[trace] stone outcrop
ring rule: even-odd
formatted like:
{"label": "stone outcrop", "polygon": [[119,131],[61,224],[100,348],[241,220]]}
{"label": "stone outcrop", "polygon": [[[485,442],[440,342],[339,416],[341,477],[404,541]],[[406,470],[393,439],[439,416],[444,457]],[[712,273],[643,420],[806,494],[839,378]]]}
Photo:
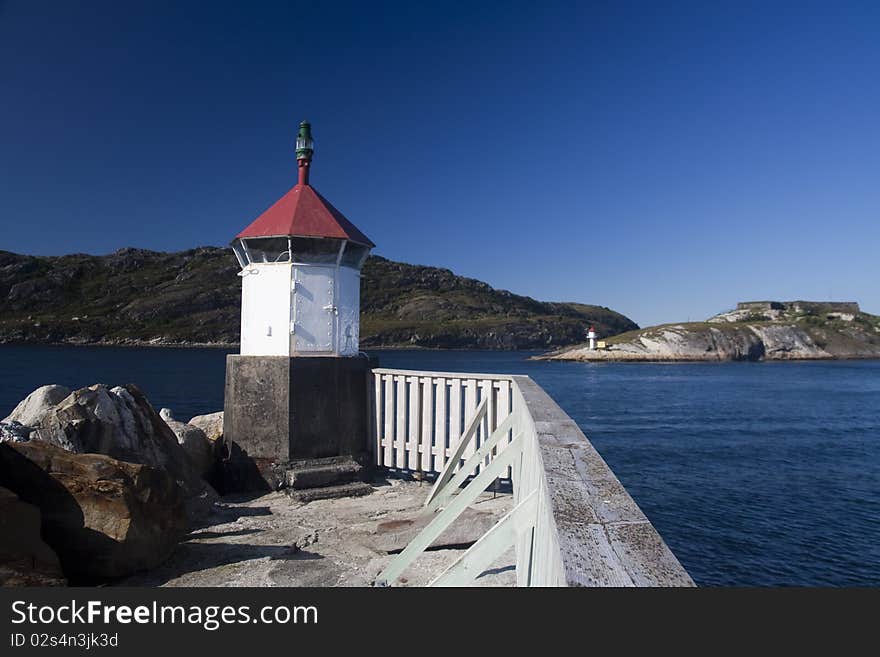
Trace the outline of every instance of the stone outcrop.
{"label": "stone outcrop", "polygon": [[5,421],[16,421],[26,426],[34,427],[45,413],[47,409],[58,404],[71,394],[71,390],[65,386],[50,384],[36,389],[18,404]]}
{"label": "stone outcrop", "polygon": [[38,508],[41,514],[42,536],[58,555],[64,572],[72,581],[84,583],[123,576],[156,566],[164,560],[187,531],[187,521],[183,491],[172,476],[162,469],[118,460],[99,454],[76,454],[42,441],[0,444],[0,484],[14,492],[21,500]]}
{"label": "stone outcrop", "polygon": [[216,470],[217,460],[215,449],[215,444],[209,441],[204,431],[196,426],[178,421],[174,418],[171,409],[163,408],[160,412],[160,416],[176,436],[178,442],[187,455],[201,478],[207,481],[212,479]]}
{"label": "stone outcrop", "polygon": [[62,586],[67,584],[58,557],[49,545],[44,542],[41,536],[41,516],[39,508],[20,500],[18,496],[7,488],[0,487],[0,586]]}
{"label": "stone outcrop", "polygon": [[17,421],[13,420],[8,422],[0,422],[0,443],[9,441],[16,442],[20,442],[27,441],[35,429],[25,426]]}
{"label": "stone outcrop", "polygon": [[57,397],[64,391],[55,386],[45,386],[32,393],[6,418],[6,422],[17,421],[35,429],[30,437],[56,445],[70,452],[102,454],[124,461],[143,464],[166,470],[179,482],[188,497],[203,497],[209,494],[195,466],[171,429],[153,408],[140,390],[133,384],[112,388],[99,384],[73,391],[56,403]]}
{"label": "stone outcrop", "polygon": [[867,358],[880,358],[880,317],[861,312],[854,302],[796,302],[741,302],[735,310],[717,315],[704,322],[672,324],[645,328],[612,338],[607,349],[590,349],[584,345],[545,355],[542,359],[594,361],[682,361],[783,360]]}
{"label": "stone outcrop", "polygon": [[220,411],[214,413],[196,416],[190,419],[187,424],[197,427],[202,430],[209,441],[219,448],[223,440],[223,432],[224,412]]}

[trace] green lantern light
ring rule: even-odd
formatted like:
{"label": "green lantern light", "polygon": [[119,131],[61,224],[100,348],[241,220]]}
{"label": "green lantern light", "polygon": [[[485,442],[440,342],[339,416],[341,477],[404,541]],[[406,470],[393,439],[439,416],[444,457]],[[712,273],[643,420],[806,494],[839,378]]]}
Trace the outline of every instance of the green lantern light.
{"label": "green lantern light", "polygon": [[306,121],[302,121],[299,126],[298,135],[296,141],[296,160],[310,162],[314,152],[314,144],[311,133],[311,125]]}

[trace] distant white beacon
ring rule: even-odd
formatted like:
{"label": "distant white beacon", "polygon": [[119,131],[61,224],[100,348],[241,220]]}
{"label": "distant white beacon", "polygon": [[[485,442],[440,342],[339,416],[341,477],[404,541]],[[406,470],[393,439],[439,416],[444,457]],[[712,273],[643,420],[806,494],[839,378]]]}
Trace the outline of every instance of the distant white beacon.
{"label": "distant white beacon", "polygon": [[589,349],[593,351],[596,347],[596,340],[597,334],[594,326],[590,326],[587,333],[587,337],[589,341]]}

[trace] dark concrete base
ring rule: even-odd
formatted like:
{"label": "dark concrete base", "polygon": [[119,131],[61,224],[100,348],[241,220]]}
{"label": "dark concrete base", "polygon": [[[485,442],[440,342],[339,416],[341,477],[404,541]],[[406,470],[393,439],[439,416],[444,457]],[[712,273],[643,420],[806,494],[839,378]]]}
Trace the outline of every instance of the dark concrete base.
{"label": "dark concrete base", "polygon": [[307,489],[366,480],[370,473],[367,465],[367,459],[363,455],[358,457],[345,456],[295,461],[284,464],[277,464],[274,469],[275,473],[275,479],[283,488],[298,489]]}
{"label": "dark concrete base", "polygon": [[367,495],[373,492],[373,488],[370,484],[363,482],[352,482],[352,483],[300,490],[298,489],[286,489],[287,495],[294,501],[302,503],[306,503],[323,499],[338,499],[344,497],[358,497]]}
{"label": "dark concrete base", "polygon": [[[371,404],[370,369],[376,365],[365,357],[334,358],[276,357],[229,355],[227,359],[224,424],[224,439],[238,447],[227,467],[227,489],[242,490],[275,489],[294,485],[298,476],[301,489],[309,479],[319,485],[341,481],[325,463],[319,467],[307,466],[312,461],[346,457],[359,468],[368,461],[362,457],[369,452]],[[343,458],[337,469],[350,467]]]}

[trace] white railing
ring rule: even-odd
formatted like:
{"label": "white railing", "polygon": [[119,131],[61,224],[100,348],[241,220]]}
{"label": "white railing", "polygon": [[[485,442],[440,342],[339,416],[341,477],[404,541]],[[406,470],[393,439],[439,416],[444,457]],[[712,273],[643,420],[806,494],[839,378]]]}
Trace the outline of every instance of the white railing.
{"label": "white railing", "polygon": [[[475,440],[469,443],[461,457],[467,459],[511,412],[513,393],[512,376],[504,375],[431,372],[406,370],[374,369],[374,463],[379,466],[429,474],[442,472],[475,414],[482,404],[481,416],[475,428]],[[497,447],[503,448],[509,440],[505,437]],[[510,473],[506,471],[501,478],[508,478]]]}
{"label": "white railing", "polygon": [[[529,377],[376,370],[375,374],[377,463],[393,468],[439,473],[425,503],[425,513],[434,515],[429,523],[377,576],[376,585],[392,586],[406,569],[489,486],[506,472],[511,478],[514,508],[434,580],[432,586],[467,586],[510,548],[515,546],[517,586],[557,586],[590,585],[633,586],[694,585],[692,581],[665,543],[571,418]],[[454,403],[438,402],[456,394]]]}

